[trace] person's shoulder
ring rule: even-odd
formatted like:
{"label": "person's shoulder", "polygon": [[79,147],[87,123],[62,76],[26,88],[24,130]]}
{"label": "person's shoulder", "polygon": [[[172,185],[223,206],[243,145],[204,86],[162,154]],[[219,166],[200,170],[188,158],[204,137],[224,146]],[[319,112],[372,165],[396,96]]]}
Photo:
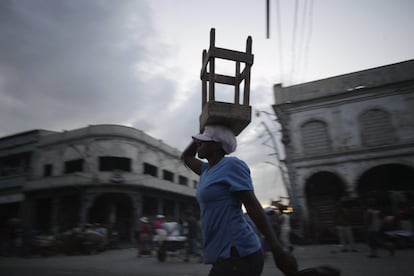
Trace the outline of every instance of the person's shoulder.
{"label": "person's shoulder", "polygon": [[233,170],[245,170],[249,171],[249,168],[247,164],[242,160],[237,157],[233,156],[227,156],[229,157],[225,157],[222,166],[224,169]]}
{"label": "person's shoulder", "polygon": [[226,164],[234,165],[245,166],[247,167],[247,164],[241,159],[235,156],[228,156],[224,158]]}

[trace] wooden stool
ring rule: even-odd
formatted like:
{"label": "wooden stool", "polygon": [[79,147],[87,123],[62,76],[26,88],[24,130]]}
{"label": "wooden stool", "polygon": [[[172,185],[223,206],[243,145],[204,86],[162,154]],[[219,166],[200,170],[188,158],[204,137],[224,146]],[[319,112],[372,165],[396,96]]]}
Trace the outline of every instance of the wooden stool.
{"label": "wooden stool", "polygon": [[[252,40],[250,36],[247,38],[246,47],[246,52],[242,52],[216,47],[215,46],[215,30],[213,27],[210,32],[210,47],[208,52],[204,49],[202,55],[202,67],[200,75],[202,82],[202,112],[199,119],[200,123],[200,133],[204,130],[205,125],[214,124],[218,124],[225,125],[231,129],[236,135],[240,134],[245,127],[251,122],[251,113],[252,109],[249,104],[250,94],[250,84],[251,66],[253,65],[252,44]],[[215,83],[230,85],[234,86],[234,103],[215,101]],[[215,73],[215,58],[229,60],[235,62],[235,72],[234,76],[223,75]],[[244,88],[242,92],[243,99],[240,99],[240,85],[244,81]],[[241,68],[241,63],[244,63],[244,68]]]}

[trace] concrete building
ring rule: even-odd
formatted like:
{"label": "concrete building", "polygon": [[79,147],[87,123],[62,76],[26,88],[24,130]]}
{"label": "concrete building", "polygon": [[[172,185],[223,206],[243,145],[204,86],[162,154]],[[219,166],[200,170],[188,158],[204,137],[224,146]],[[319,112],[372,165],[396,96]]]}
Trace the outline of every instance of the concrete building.
{"label": "concrete building", "polygon": [[28,180],[32,173],[33,163],[33,155],[36,150],[38,142],[42,136],[53,133],[53,132],[42,130],[33,130],[0,138],[0,227],[7,221],[11,219],[20,217],[20,208],[25,199],[25,196],[23,190],[25,184]]}
{"label": "concrete building", "polygon": [[7,171],[10,166],[14,169],[14,174],[2,175],[0,179],[0,197],[3,201],[0,208],[3,212],[10,207],[6,196],[13,187],[16,202],[13,216],[21,217],[26,226],[35,228],[42,233],[57,233],[84,223],[103,223],[116,230],[122,239],[131,240],[139,217],[144,216],[153,217],[157,214],[162,214],[171,219],[177,220],[185,208],[197,208],[195,195],[198,179],[179,159],[181,153],[175,149],[137,129],[118,125],[94,125],[79,129],[60,132],[34,131],[10,136],[0,139],[1,172]]}
{"label": "concrete building", "polygon": [[414,175],[414,60],[408,61],[343,75],[283,88],[280,84],[274,86],[275,103],[273,108],[282,127],[283,139],[287,156],[285,161],[288,169],[291,186],[291,202],[299,215],[307,234],[317,241],[335,239],[335,211],[340,200],[346,198],[352,202],[351,206],[354,210],[354,226],[357,231],[362,224],[361,210],[365,208],[366,198],[375,197],[385,211],[395,214],[399,204],[413,202]]}

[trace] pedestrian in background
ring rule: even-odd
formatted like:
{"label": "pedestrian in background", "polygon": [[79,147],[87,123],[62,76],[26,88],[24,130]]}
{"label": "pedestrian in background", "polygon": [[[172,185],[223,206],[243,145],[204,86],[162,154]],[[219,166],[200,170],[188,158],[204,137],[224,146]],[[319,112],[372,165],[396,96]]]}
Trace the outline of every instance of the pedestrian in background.
{"label": "pedestrian in background", "polygon": [[341,252],[346,252],[350,251],[353,252],[357,252],[355,245],[353,232],[351,223],[352,219],[351,213],[345,201],[341,201],[338,206],[335,219],[338,236],[342,248]]}
{"label": "pedestrian in background", "polygon": [[[268,221],[272,229],[276,236],[277,237],[279,237],[280,233],[279,224],[278,220],[279,216],[275,211],[273,208],[265,208],[264,210],[267,216]],[[269,245],[266,241],[261,235],[260,232],[257,231],[259,236],[261,239],[263,250],[266,259],[268,251],[269,252],[271,252],[271,250]]]}
{"label": "pedestrian in background", "polygon": [[291,252],[293,251],[293,247],[290,241],[291,226],[290,223],[290,217],[287,211],[286,207],[283,207],[279,216],[280,234],[280,240],[282,244],[285,251]]}
{"label": "pedestrian in background", "polygon": [[373,199],[369,199],[367,209],[364,216],[367,233],[367,243],[370,250],[368,257],[373,258],[378,258],[378,249],[381,243],[381,233],[382,223],[381,212],[377,206],[377,202]]}
{"label": "pedestrian in background", "polygon": [[413,222],[413,216],[412,212],[413,210],[410,205],[408,201],[404,201],[399,204],[398,214],[398,218],[400,225],[401,230],[406,231],[410,233],[412,233],[414,229],[413,230],[413,225],[412,220]]}
{"label": "pedestrian in background", "polygon": [[161,214],[157,214],[155,220],[153,222],[153,229],[154,233],[158,235],[160,231],[164,231],[163,226],[165,222],[165,216]]}
{"label": "pedestrian in background", "polygon": [[140,257],[144,255],[151,255],[152,253],[152,237],[153,230],[150,223],[148,218],[146,217],[145,217],[140,218],[140,219],[138,228],[136,232],[137,244],[138,249],[137,256]]}
{"label": "pedestrian in background", "polygon": [[198,235],[199,229],[197,220],[195,218],[191,209],[188,209],[184,211],[183,227],[183,233],[186,238],[187,238],[186,243],[187,247],[186,250],[186,254],[185,261],[189,261],[190,256],[195,256],[200,257],[198,242]]}
{"label": "pedestrian in background", "polygon": [[[235,151],[237,145],[236,138],[232,131],[227,127],[218,125],[207,125],[202,133],[195,135],[189,146],[183,152],[182,159],[193,172],[201,176],[196,195],[201,211],[201,222],[204,245],[204,262],[213,265],[208,276],[259,276],[263,272],[264,258],[260,241],[253,229],[247,222],[243,214],[242,205],[246,208],[248,214],[269,244],[277,267],[287,275],[294,275],[297,271],[296,259],[289,253],[284,251],[280,243],[269,224],[262,207],[255,195],[249,169],[246,163],[236,157],[225,156]],[[205,158],[207,162],[200,161]]]}

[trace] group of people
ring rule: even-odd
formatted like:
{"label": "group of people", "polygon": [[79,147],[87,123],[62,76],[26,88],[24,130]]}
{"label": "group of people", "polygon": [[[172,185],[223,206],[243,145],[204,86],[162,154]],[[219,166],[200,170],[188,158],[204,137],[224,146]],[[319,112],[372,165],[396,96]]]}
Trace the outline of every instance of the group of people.
{"label": "group of people", "polygon": [[[395,253],[396,246],[395,241],[398,234],[413,238],[414,234],[413,229],[413,212],[404,203],[397,212],[388,211],[383,209],[375,198],[369,198],[366,202],[366,208],[363,215],[364,231],[366,243],[369,249],[369,253],[368,257],[373,258],[379,257],[378,252],[380,248],[387,250],[392,257]],[[352,217],[352,213],[346,201],[340,201],[337,209],[336,218],[336,224],[339,241],[342,248],[341,252],[359,252],[355,246],[355,241],[353,232]]]}
{"label": "group of people", "polygon": [[193,255],[200,256],[199,247],[199,242],[200,238],[199,231],[199,224],[193,215],[193,212],[190,208],[184,211],[182,218],[181,218],[176,222],[167,222],[165,216],[161,214],[157,215],[152,223],[150,221],[147,216],[140,218],[136,232],[137,247],[138,253],[137,251],[138,256],[148,255],[152,255],[154,236],[162,237],[172,236],[175,237],[185,237],[186,252],[185,256],[185,260],[188,261],[189,257]]}
{"label": "group of people", "polygon": [[413,210],[403,203],[395,213],[381,209],[378,202],[374,199],[368,199],[368,207],[365,214],[365,219],[367,230],[367,241],[370,251],[370,255],[367,257],[375,258],[379,256],[378,253],[379,248],[383,248],[389,251],[389,254],[393,256],[395,254],[396,242],[399,238],[403,238],[405,242],[409,243],[414,241],[413,222],[414,218],[413,214]]}

